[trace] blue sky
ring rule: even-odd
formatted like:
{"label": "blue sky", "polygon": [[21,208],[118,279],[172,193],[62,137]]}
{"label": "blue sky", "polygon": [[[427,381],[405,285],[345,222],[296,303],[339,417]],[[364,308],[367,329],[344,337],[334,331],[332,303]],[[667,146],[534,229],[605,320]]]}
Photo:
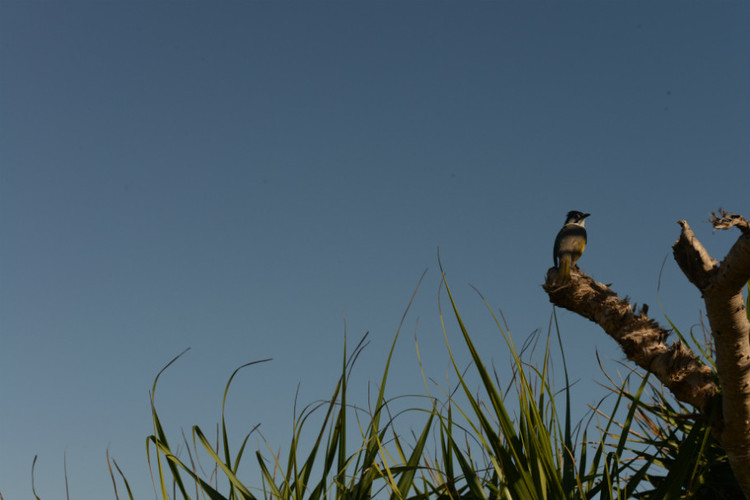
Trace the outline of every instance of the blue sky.
{"label": "blue sky", "polygon": [[[540,285],[552,258],[552,243],[568,209],[588,211],[589,246],[579,265],[623,295],[651,305],[652,317],[664,321],[657,305],[657,276],[679,233],[676,220],[686,218],[714,257],[721,258],[737,235],[712,233],[704,219],[719,206],[750,216],[750,5],[744,2],[246,2],[89,2],[0,2],[0,284],[0,491],[6,499],[29,498],[31,460],[37,454],[36,491],[44,498],[64,497],[63,456],[66,452],[71,494],[77,498],[114,498],[104,456],[108,447],[141,499],[152,496],[144,442],[151,429],[148,392],[158,370],[188,345],[192,349],[161,378],[156,403],[171,437],[195,424],[210,429],[218,420],[224,383],[237,366],[256,359],[275,358],[238,376],[228,404],[229,423],[239,435],[257,424],[275,448],[287,446],[297,383],[302,404],[329,396],[337,377],[346,325],[350,345],[368,330],[371,340],[352,381],[365,403],[368,381],[377,382],[402,313],[424,268],[429,270],[408,316],[392,371],[390,394],[424,393],[414,350],[415,323],[426,373],[443,382],[449,365],[439,320],[437,248],[470,330],[488,360],[507,371],[508,352],[471,284],[505,315],[517,340],[547,327],[552,309]],[[580,411],[602,396],[596,350],[614,367],[624,357],[596,326],[565,311],[558,312]],[[668,257],[662,280],[661,300],[670,318],[684,330],[700,322],[700,296]],[[448,335],[461,362],[469,359],[450,320]],[[261,440],[251,440],[252,449],[265,449]]]}

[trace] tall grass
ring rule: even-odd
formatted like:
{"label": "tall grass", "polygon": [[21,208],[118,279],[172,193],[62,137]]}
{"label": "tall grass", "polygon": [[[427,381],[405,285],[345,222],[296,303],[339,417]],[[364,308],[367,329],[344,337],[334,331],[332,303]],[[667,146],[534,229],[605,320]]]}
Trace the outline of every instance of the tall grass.
{"label": "tall grass", "polygon": [[[387,395],[390,363],[404,321],[403,317],[387,357],[375,400],[365,417],[347,401],[349,381],[357,359],[366,345],[366,335],[349,353],[345,342],[340,376],[328,400],[305,407],[295,419],[285,458],[269,444],[267,452],[246,453],[250,430],[239,443],[230,443],[223,411],[230,386],[239,371],[263,361],[251,362],[236,369],[226,384],[216,439],[212,443],[203,429],[195,425],[177,449],[170,444],[155,405],[158,377],[183,354],[175,358],[157,375],[150,395],[154,433],[147,438],[148,460],[157,497],[209,499],[344,500],[389,499],[489,500],[683,498],[688,480],[703,477],[692,464],[711,449],[706,426],[688,427],[664,398],[659,407],[641,401],[649,377],[640,376],[635,392],[628,391],[625,383],[614,388],[614,403],[607,413],[597,406],[585,422],[571,420],[571,392],[560,334],[554,314],[539,359],[518,351],[511,335],[482,297],[488,311],[508,348],[512,365],[512,379],[501,386],[497,373],[484,362],[467,329],[453,295],[443,275],[443,290],[449,304],[449,314],[440,313],[447,349],[458,384],[455,391],[441,389],[442,396],[421,396],[429,403],[404,410],[420,420],[419,432],[407,439],[389,410],[395,399]],[[461,369],[448,339],[449,323],[456,325],[471,359],[470,373]],[[559,390],[554,387],[551,366],[554,339],[560,347],[565,385]],[[238,474],[240,463],[253,462],[261,478],[257,484],[247,484]],[[133,498],[128,484],[115,462],[120,478],[112,477],[118,499],[117,481],[123,481],[129,498]],[[659,476],[656,472],[676,468],[686,473]],[[672,429],[682,424],[686,437],[682,442]],[[207,473],[199,462],[199,454],[211,460]],[[478,390],[468,380],[477,375],[480,382]],[[664,453],[665,442],[673,444],[672,452]],[[428,452],[429,443],[435,443],[435,451]],[[312,446],[304,447],[303,443],[312,438]]]}

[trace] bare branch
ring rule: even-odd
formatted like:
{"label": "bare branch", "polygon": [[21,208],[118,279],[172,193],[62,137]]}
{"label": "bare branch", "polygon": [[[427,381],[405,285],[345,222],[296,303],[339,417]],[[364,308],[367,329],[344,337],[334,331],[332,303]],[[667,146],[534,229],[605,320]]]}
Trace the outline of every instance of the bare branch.
{"label": "bare branch", "polygon": [[694,233],[685,220],[681,220],[677,222],[682,228],[680,236],[676,243],[673,246],[673,255],[676,261],[688,279],[700,289],[706,286],[711,280],[716,271],[718,264],[716,260],[711,257],[703,246],[697,239]]}
{"label": "bare branch", "polygon": [[730,213],[725,210],[720,208],[718,214],[712,210],[711,214],[712,218],[708,221],[713,225],[715,230],[725,230],[730,228],[736,226],[744,233],[750,232],[750,224],[743,216],[734,213]]}
{"label": "bare branch", "polygon": [[550,268],[544,288],[553,304],[575,312],[598,324],[618,343],[628,359],[656,376],[680,401],[693,405],[705,414],[709,413],[718,389],[710,368],[704,364],[694,353],[678,341],[670,345],[665,342],[669,332],[648,316],[646,305],[639,311],[626,299],[621,299],[608,286],[598,282],[581,271],[572,273],[570,282],[562,286],[555,282],[556,268]]}

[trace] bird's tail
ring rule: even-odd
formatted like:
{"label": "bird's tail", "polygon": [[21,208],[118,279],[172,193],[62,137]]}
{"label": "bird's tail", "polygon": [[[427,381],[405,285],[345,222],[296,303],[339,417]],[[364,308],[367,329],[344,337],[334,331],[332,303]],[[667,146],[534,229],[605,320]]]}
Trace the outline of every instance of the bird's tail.
{"label": "bird's tail", "polygon": [[557,273],[557,281],[565,283],[570,281],[570,273],[571,255],[563,255],[560,256]]}

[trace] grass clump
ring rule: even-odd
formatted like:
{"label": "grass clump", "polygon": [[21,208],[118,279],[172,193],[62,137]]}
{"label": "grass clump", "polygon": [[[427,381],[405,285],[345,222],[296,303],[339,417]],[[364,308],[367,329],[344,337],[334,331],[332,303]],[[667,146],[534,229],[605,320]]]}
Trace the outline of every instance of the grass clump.
{"label": "grass clump", "polygon": [[[223,411],[231,383],[240,370],[266,360],[249,363],[236,369],[226,383],[216,441],[212,444],[199,426],[193,426],[189,438],[182,433],[187,457],[180,458],[168,440],[156,409],[155,396],[159,375],[183,354],[172,360],[157,376],[150,395],[154,433],[147,438],[148,457],[157,497],[225,500],[368,500],[375,497],[396,500],[496,500],[686,498],[687,485],[708,476],[691,465],[716,459],[705,425],[690,426],[663,399],[660,406],[640,401],[649,378],[642,376],[635,392],[626,391],[626,382],[614,388],[615,398],[609,417],[597,406],[586,422],[571,420],[571,393],[560,335],[554,316],[538,363],[518,351],[510,334],[482,298],[509,350],[512,364],[512,379],[503,392],[497,373],[485,364],[468,332],[444,275],[442,286],[472,362],[468,370],[461,370],[449,343],[445,317],[440,313],[446,344],[458,385],[453,391],[441,389],[442,397],[418,396],[428,404],[403,410],[419,417],[419,430],[407,443],[389,409],[396,399],[385,396],[390,365],[404,317],[392,343],[374,402],[365,417],[347,401],[349,380],[356,361],[366,345],[366,335],[348,355],[345,343],[340,376],[329,399],[306,406],[295,418],[285,460],[269,446],[268,455],[256,450],[254,458],[245,453],[252,430],[238,443],[230,443]],[[559,392],[553,386],[551,369],[552,339],[560,344],[565,384]],[[249,486],[237,475],[242,460],[255,462],[261,483]],[[206,474],[197,462],[199,454],[210,457],[212,466]],[[130,499],[134,498],[124,476],[115,464]],[[675,467],[689,473],[658,475]],[[469,383],[470,375],[479,379],[478,390]],[[312,445],[305,449],[302,438],[313,438]],[[685,463],[689,452],[693,461]]]}

